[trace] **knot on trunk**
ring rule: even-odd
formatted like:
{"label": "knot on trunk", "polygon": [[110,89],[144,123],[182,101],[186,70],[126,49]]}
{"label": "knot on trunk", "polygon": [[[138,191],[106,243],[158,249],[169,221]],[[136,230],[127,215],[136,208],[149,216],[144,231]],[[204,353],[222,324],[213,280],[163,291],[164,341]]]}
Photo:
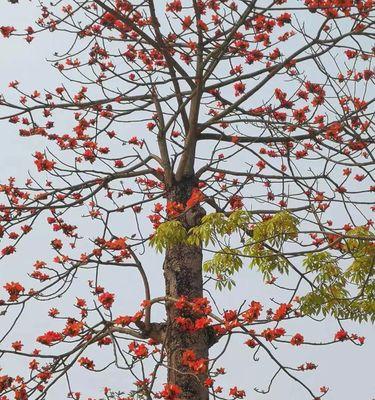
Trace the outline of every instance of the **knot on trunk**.
{"label": "knot on trunk", "polygon": [[206,214],[206,212],[203,207],[198,204],[198,205],[195,206],[187,210],[184,217],[184,221],[186,225],[187,229],[188,228],[194,227],[200,224],[201,220]]}

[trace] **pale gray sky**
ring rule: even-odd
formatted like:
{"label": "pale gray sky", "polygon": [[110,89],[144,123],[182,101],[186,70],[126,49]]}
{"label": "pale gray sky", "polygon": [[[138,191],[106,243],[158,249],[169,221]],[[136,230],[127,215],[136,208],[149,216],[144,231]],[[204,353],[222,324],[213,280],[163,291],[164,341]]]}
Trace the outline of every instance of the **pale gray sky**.
{"label": "pale gray sky", "polygon": [[[328,347],[280,348],[276,353],[280,359],[296,365],[311,360],[319,365],[317,371],[300,375],[308,385],[315,389],[326,384],[331,388],[326,400],[371,400],[375,395],[374,372],[375,340],[373,326],[362,324],[346,324],[348,331],[367,336],[366,345],[360,348],[348,343]],[[33,89],[54,88],[63,81],[56,71],[45,61],[54,51],[62,49],[65,45],[62,35],[49,35],[38,38],[30,46],[22,39],[4,40],[0,37],[0,93],[6,93],[8,82],[17,79],[22,83],[22,88],[29,91]],[[265,396],[252,391],[252,387],[265,388],[276,367],[260,352],[260,361],[254,363],[251,353],[242,344],[247,338],[239,338],[219,364],[225,366],[229,373],[220,380],[220,384],[227,387],[237,385],[247,391],[247,399],[302,400],[309,398],[295,383],[284,376],[279,375],[271,393]],[[0,183],[12,175],[24,181],[28,168],[34,172],[32,153],[49,144],[38,138],[20,138],[15,127],[5,121],[0,121],[1,138],[0,155]],[[21,280],[36,259],[47,259],[53,257],[48,245],[51,235],[42,220],[34,229],[28,240],[24,240],[14,256],[5,259],[0,265],[0,286],[11,280]],[[131,380],[126,372],[113,369],[97,377],[81,368],[76,368],[71,376],[73,390],[83,392],[83,398],[98,397],[104,386],[110,386],[115,389],[128,391]],[[52,305],[62,309],[56,301],[51,304],[30,303],[8,342],[18,339],[24,340],[26,350],[31,350],[36,336],[43,331],[54,328],[46,314]],[[103,285],[119,294],[115,304],[116,312],[121,313],[123,303],[127,314],[136,310],[144,295],[136,290],[140,277],[134,272],[113,270],[103,278]],[[265,289],[260,274],[245,270],[237,277],[238,286],[236,291],[218,294],[219,304],[229,308],[238,306],[245,299],[267,299],[273,295],[272,289]],[[12,6],[3,1],[0,7],[0,26],[11,24],[21,28],[29,25],[37,14],[34,1],[21,1],[18,6]],[[329,340],[338,328],[334,320],[321,323],[302,323],[297,320],[288,326],[288,331],[301,331],[312,340]],[[147,252],[142,259],[151,278],[153,294],[162,293],[161,258]],[[1,371],[11,375],[25,368],[26,362],[19,357],[0,358]],[[73,287],[67,301],[73,304],[75,296],[82,295],[82,289],[87,293],[87,287],[82,288],[82,283],[90,279],[89,275],[80,278]],[[64,399],[67,390],[63,381],[46,397],[50,400]],[[0,319],[0,331],[4,332],[13,314]],[[97,365],[111,355],[110,351],[94,358]],[[92,224],[81,220],[82,231],[92,229]],[[117,221],[118,228],[129,221]],[[67,304],[66,310],[71,309],[72,304]],[[221,351],[220,345],[213,352]]]}

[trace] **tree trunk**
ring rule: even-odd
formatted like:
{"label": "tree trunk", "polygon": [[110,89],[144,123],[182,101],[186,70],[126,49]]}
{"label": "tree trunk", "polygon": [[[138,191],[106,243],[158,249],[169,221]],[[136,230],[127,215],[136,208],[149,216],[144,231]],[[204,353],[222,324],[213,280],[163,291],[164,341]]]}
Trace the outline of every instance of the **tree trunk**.
{"label": "tree trunk", "polygon": [[[208,329],[204,329],[194,332],[188,332],[181,330],[175,322],[176,317],[182,316],[186,318],[194,319],[194,315],[187,315],[185,310],[184,314],[169,302],[166,307],[167,317],[167,335],[166,344],[168,371],[168,383],[178,385],[182,391],[180,396],[181,400],[208,400],[208,390],[203,384],[207,374],[194,374],[188,367],[181,364],[182,353],[187,349],[193,350],[197,358],[208,359],[209,347]],[[202,256],[202,247],[190,246],[183,243],[169,248],[166,252],[164,264],[164,273],[166,288],[166,295],[176,298],[184,295],[189,299],[199,298],[203,297]],[[184,181],[169,192],[168,201],[176,201],[185,204],[190,195],[193,185],[192,181]],[[201,206],[197,205],[183,216],[181,221],[187,229],[198,224],[205,213]]]}

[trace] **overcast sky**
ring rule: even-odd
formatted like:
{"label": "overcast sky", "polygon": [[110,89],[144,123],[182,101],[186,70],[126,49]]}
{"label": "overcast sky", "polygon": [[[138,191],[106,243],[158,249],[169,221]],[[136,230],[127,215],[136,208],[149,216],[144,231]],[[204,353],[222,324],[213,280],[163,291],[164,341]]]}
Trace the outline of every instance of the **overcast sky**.
{"label": "overcast sky", "polygon": [[[302,350],[293,348],[279,349],[277,354],[280,358],[296,365],[310,360],[320,365],[317,371],[303,375],[305,382],[315,389],[324,385],[330,386],[331,391],[326,398],[332,400],[371,400],[375,396],[374,371],[375,341],[373,327],[367,325],[347,324],[348,330],[367,337],[366,345],[361,348],[347,343],[329,347],[307,347]],[[51,68],[46,60],[54,51],[62,49],[62,37],[57,34],[38,38],[29,46],[23,39],[7,40],[0,39],[0,93],[5,93],[9,82],[18,79],[24,89],[28,90],[57,87],[62,80],[55,70]],[[233,345],[232,349],[223,359],[220,365],[225,366],[230,373],[219,382],[224,386],[234,384],[248,391],[247,399],[304,400],[308,396],[294,383],[280,374],[270,394],[263,396],[252,391],[252,387],[265,388],[275,368],[265,354],[260,354],[260,361],[254,363],[251,352],[242,345],[246,338],[238,338],[238,345]],[[10,176],[20,177],[20,183],[26,178],[27,170],[34,168],[32,154],[37,150],[43,149],[46,143],[39,138],[27,139],[18,137],[15,126],[0,120],[1,143],[0,148],[0,182],[4,181]],[[41,221],[29,239],[22,243],[16,254],[0,263],[0,287],[10,280],[21,281],[36,259],[53,257],[48,245],[50,234]],[[91,396],[97,397],[104,386],[110,386],[116,389],[127,391],[131,381],[126,373],[112,369],[106,374],[95,379],[81,368],[77,368],[72,376],[73,389],[84,393],[84,398]],[[29,350],[35,337],[43,331],[54,328],[48,325],[50,321],[46,316],[47,310],[53,305],[34,303],[27,308],[8,343],[16,339],[22,339]],[[135,273],[131,272],[124,276],[122,271],[113,271],[105,277],[105,283],[113,291],[120,293],[117,303],[120,312],[122,300],[126,306],[126,312],[135,311],[143,298],[142,294],[133,290],[139,282],[139,277]],[[219,295],[219,301],[234,307],[239,305],[245,299],[264,299],[273,295],[265,291],[260,275],[246,270],[237,279],[239,289],[232,293]],[[19,6],[11,6],[3,1],[0,5],[0,25],[13,25],[22,28],[32,23],[35,13],[34,1],[20,1]],[[336,321],[326,321],[320,324],[311,322],[300,327],[297,322],[290,329],[301,330],[313,340],[329,340],[338,329]],[[151,275],[154,295],[162,291],[161,258],[149,255],[142,259]],[[0,360],[0,368],[11,375],[24,368],[25,362],[19,358],[12,357]],[[59,386],[46,397],[50,400],[65,399],[66,387]],[[74,300],[74,296],[82,294],[82,288],[78,282],[69,294],[71,304]],[[9,315],[0,320],[0,329],[3,333],[7,328],[7,322],[15,315]],[[94,358],[99,365],[101,355]],[[83,277],[79,282],[87,281],[88,277]],[[118,222],[126,225],[127,221]]]}

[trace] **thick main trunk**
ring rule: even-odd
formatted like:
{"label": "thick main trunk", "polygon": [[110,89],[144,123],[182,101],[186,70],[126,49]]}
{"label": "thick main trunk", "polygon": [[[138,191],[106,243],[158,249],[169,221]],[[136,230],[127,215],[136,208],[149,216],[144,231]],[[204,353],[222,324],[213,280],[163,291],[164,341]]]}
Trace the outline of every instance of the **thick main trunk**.
{"label": "thick main trunk", "polygon": [[[171,302],[166,305],[167,319],[167,334],[166,345],[168,369],[168,383],[178,385],[182,391],[181,400],[208,400],[208,391],[203,382],[206,378],[205,374],[196,375],[186,366],[182,365],[181,360],[183,352],[188,349],[193,350],[197,358],[208,359],[209,345],[208,331],[204,329],[193,332],[182,331],[174,321],[179,316],[195,319],[193,315],[187,315],[186,311],[182,314]],[[175,298],[185,296],[189,299],[199,298],[203,297],[202,256],[202,251],[200,247],[179,244],[168,249],[166,253],[164,264],[164,272],[166,288],[166,295]],[[170,194],[169,201],[185,202],[191,193],[192,185],[188,183],[175,188]],[[187,229],[199,223],[204,211],[200,206],[196,206],[194,210],[189,211],[189,215],[185,216],[182,221]]]}

